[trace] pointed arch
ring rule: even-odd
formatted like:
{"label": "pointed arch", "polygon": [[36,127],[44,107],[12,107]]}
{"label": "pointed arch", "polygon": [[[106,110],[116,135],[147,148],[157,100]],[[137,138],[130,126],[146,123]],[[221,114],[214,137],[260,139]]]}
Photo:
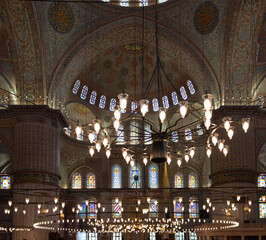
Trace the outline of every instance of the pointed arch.
{"label": "pointed arch", "polygon": [[81,175],[77,172],[73,174],[72,179],[72,189],[81,189],[82,187],[82,180]]}
{"label": "pointed arch", "polygon": [[106,104],[106,97],[107,96],[103,95],[100,97],[99,106],[100,108],[104,109]]}
{"label": "pointed arch", "polygon": [[80,86],[80,80],[76,80],[76,81],[73,87],[72,92],[73,94],[77,94],[78,90]]}
{"label": "pointed arch", "polygon": [[85,100],[88,92],[88,86],[84,85],[86,86],[83,86],[80,97],[82,100]]}
{"label": "pointed arch", "polygon": [[185,89],[182,85],[180,88],[180,92],[183,99],[184,100],[188,99],[187,98],[187,94]]}
{"label": "pointed arch", "polygon": [[154,163],[152,163],[151,165],[150,163],[149,172],[149,187],[152,188],[158,188],[158,165]]}
{"label": "pointed arch", "polygon": [[112,188],[121,188],[121,167],[117,164],[115,164],[112,168]]}
{"label": "pointed arch", "polygon": [[183,218],[184,216],[184,207],[182,202],[182,198],[180,197],[176,197],[174,200],[174,218]]}
{"label": "pointed arch", "polygon": [[191,81],[189,79],[187,82],[187,85],[189,89],[191,95],[193,95],[195,93],[195,89]]}
{"label": "pointed arch", "polygon": [[159,111],[159,103],[157,98],[154,98],[152,101],[153,110],[154,112]]}
{"label": "pointed arch", "polygon": [[192,218],[199,218],[199,207],[198,198],[193,196],[194,197],[190,197],[189,200],[189,217]]}
{"label": "pointed arch", "polygon": [[197,188],[198,186],[198,177],[196,173],[190,173],[189,176],[188,181],[189,179],[189,188]]}
{"label": "pointed arch", "polygon": [[266,196],[261,196],[259,200],[259,218],[262,219],[266,219]]}
{"label": "pointed arch", "polygon": [[266,188],[266,174],[264,173],[263,173],[259,175],[258,178],[258,187],[261,187]]}
{"label": "pointed arch", "polygon": [[183,174],[178,172],[175,174],[175,188],[183,188],[184,187],[183,180]]}
{"label": "pointed arch", "polygon": [[87,174],[87,182],[86,184],[88,189],[91,189],[96,188],[96,177],[94,173],[91,172]]}
{"label": "pointed arch", "polygon": [[[139,164],[135,163],[133,167],[130,164],[129,175],[129,188],[141,188],[141,168]],[[137,175],[138,179],[136,181],[136,177]]]}
{"label": "pointed arch", "polygon": [[92,105],[94,105],[96,101],[97,94],[96,91],[92,91],[92,94],[91,92],[89,103]]}

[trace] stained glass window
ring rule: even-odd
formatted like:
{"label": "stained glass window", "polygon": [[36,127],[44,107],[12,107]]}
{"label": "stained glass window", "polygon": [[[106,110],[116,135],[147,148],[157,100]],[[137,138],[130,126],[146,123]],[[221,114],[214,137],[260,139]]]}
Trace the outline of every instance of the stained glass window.
{"label": "stained glass window", "polygon": [[190,129],[188,127],[185,131],[185,139],[188,140],[192,140],[192,133]]}
{"label": "stained glass window", "polygon": [[117,164],[115,164],[112,169],[112,188],[121,188],[121,167]]}
{"label": "stained glass window", "polygon": [[266,187],[266,174],[260,174],[258,178],[258,187]]}
{"label": "stained glass window", "polygon": [[175,188],[183,188],[183,174],[181,173],[177,173],[175,176]]}
{"label": "stained glass window", "polygon": [[154,232],[150,232],[150,238],[148,239],[152,240],[156,240],[156,233]]}
{"label": "stained glass window", "polygon": [[191,81],[189,79],[187,82],[187,85],[192,96],[195,92],[195,89]]}
{"label": "stained glass window", "polygon": [[180,87],[181,97],[182,95],[183,100],[186,100],[187,98],[187,94],[185,89],[182,85],[182,87]]}
{"label": "stained glass window", "polygon": [[97,240],[98,238],[98,234],[96,233],[88,233],[89,235],[89,239],[87,240]]}
{"label": "stained glass window", "polygon": [[88,189],[92,188],[96,188],[96,179],[95,174],[91,172],[92,173],[88,173],[87,178],[87,188],[90,188]]}
{"label": "stained glass window", "polygon": [[140,188],[141,186],[141,169],[139,165],[140,164],[135,163],[133,167],[131,166],[130,165],[129,176],[129,187],[132,188]]}
{"label": "stained glass window", "polygon": [[173,105],[177,105],[179,101],[178,102],[178,97],[176,92],[174,90],[171,95],[172,97]]}
{"label": "stained glass window", "polygon": [[96,199],[92,197],[92,198],[89,199],[88,210],[88,218],[93,219],[95,219],[97,216],[96,210],[97,208],[97,204]]}
{"label": "stained glass window", "polygon": [[199,216],[199,209],[198,198],[194,197],[190,197],[189,200],[189,217],[192,218],[198,218]]}
{"label": "stained glass window", "polygon": [[156,164],[152,163],[150,166],[149,171],[149,187],[152,188],[158,188],[158,166]]}
{"label": "stained glass window", "polygon": [[149,217],[158,217],[158,204],[157,200],[153,199],[152,198],[149,204]]}
{"label": "stained glass window", "polygon": [[176,232],[175,235],[175,240],[184,240],[185,239],[185,235],[184,232]]}
{"label": "stained glass window", "polygon": [[183,204],[180,200],[179,201],[180,197],[178,197],[175,199],[174,206],[174,218],[183,218]]}
{"label": "stained glass window", "polygon": [[198,124],[197,127],[198,131],[197,129],[198,135],[203,135],[203,127],[202,129],[201,124]]}
{"label": "stained glass window", "polygon": [[138,105],[136,101],[132,101],[134,102],[131,102],[131,111],[132,113],[136,111]]}
{"label": "stained glass window", "polygon": [[159,111],[159,103],[157,98],[155,98],[152,100],[153,110],[154,112]]}
{"label": "stained glass window", "polygon": [[0,189],[10,189],[11,187],[11,179],[9,175],[3,174],[5,175],[1,175],[0,178]]}
{"label": "stained glass window", "polygon": [[168,97],[167,96],[163,96],[162,100],[163,104],[164,109],[165,108],[169,108],[169,104]]}
{"label": "stained glass window", "polygon": [[106,97],[107,96],[103,95],[100,97],[99,106],[100,108],[104,109],[105,107],[106,101]]}
{"label": "stained glass window", "polygon": [[82,186],[81,175],[77,172],[73,174],[72,181],[72,188],[75,189],[81,189]]}
{"label": "stained glass window", "polygon": [[198,178],[196,174],[194,173],[190,173],[189,176],[189,188],[194,188],[198,187]]}
{"label": "stained glass window", "polygon": [[86,205],[84,204],[80,204],[81,208],[79,210],[79,215],[78,213],[79,218],[86,219]]}
{"label": "stained glass window", "polygon": [[88,238],[88,233],[82,232],[77,232],[76,235],[76,240],[87,240]]}
{"label": "stained glass window", "polygon": [[139,6],[148,6],[148,0],[140,0]]}
{"label": "stained glass window", "polygon": [[85,100],[88,92],[88,88],[85,84],[85,86],[83,86],[80,97],[81,99]]}
{"label": "stained glass window", "polygon": [[150,125],[145,125],[145,129],[144,133],[145,137],[145,144],[151,144],[152,143],[151,136],[151,129]]}
{"label": "stained glass window", "polygon": [[117,132],[117,144],[124,144],[124,133],[123,129],[124,129],[122,125],[120,125]]}
{"label": "stained glass window", "polygon": [[173,131],[172,134],[172,141],[174,142],[178,142],[178,135],[177,131]]}
{"label": "stained glass window", "polygon": [[74,85],[73,89],[72,90],[73,94],[77,94],[78,90],[80,86],[80,80],[77,80]]}
{"label": "stained glass window", "polygon": [[112,212],[113,218],[121,218],[122,216],[121,205],[122,207],[122,201],[120,200],[116,201],[118,200],[113,199],[112,202]]}
{"label": "stained glass window", "polygon": [[77,140],[82,141],[83,141],[83,137],[84,131],[82,129],[81,132],[77,137]]}
{"label": "stained glass window", "polygon": [[189,235],[189,240],[197,240],[197,236],[195,232],[191,232],[190,230]]}
{"label": "stained glass window", "polygon": [[122,240],[122,232],[113,232],[113,238],[111,239],[116,240]]}
{"label": "stained glass window", "polygon": [[266,196],[261,196],[259,200],[259,218],[266,219]]}
{"label": "stained glass window", "polygon": [[114,109],[116,105],[116,99],[114,98],[113,97],[110,101],[110,108],[109,106],[110,111],[114,111]]}
{"label": "stained glass window", "polygon": [[129,7],[129,0],[120,0],[120,6],[125,7]]}
{"label": "stained glass window", "polygon": [[134,121],[130,124],[130,132],[131,144],[138,144],[138,123]]}
{"label": "stained glass window", "polygon": [[96,91],[92,91],[92,94],[91,92],[89,103],[93,105],[95,104],[97,95]]}

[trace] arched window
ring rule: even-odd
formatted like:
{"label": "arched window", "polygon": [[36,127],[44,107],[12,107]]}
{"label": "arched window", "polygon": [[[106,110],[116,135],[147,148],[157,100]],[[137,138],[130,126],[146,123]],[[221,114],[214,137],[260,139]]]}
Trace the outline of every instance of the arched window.
{"label": "arched window", "polygon": [[82,188],[82,184],[81,175],[77,172],[73,174],[72,179],[72,188],[75,189],[80,189]]}
{"label": "arched window", "polygon": [[148,0],[139,0],[139,6],[143,7],[141,6],[145,7],[143,6],[148,6]]}
{"label": "arched window", "polygon": [[182,200],[179,200],[183,198],[177,197],[176,199],[175,197],[174,204],[174,218],[183,218],[184,207],[183,206]]}
{"label": "arched window", "polygon": [[172,134],[172,141],[174,142],[178,142],[178,135],[177,131],[173,131]]}
{"label": "arched window", "polygon": [[80,97],[81,99],[85,100],[88,92],[88,88],[85,84],[85,86],[83,86]]}
{"label": "arched window", "polygon": [[103,95],[100,97],[99,106],[100,108],[104,109],[105,107],[106,101],[106,97],[107,96]]}
{"label": "arched window", "polygon": [[87,179],[87,187],[88,189],[95,188],[96,188],[96,178],[94,173],[90,172],[89,174],[88,172]]}
{"label": "arched window", "polygon": [[266,196],[261,196],[259,200],[259,218],[264,219],[266,219]]}
{"label": "arched window", "polygon": [[258,187],[266,187],[266,174],[260,174],[258,178]]}
{"label": "arched window", "polygon": [[130,132],[131,144],[138,144],[138,123],[134,121],[130,124]]}
{"label": "arched window", "polygon": [[145,137],[145,144],[151,144],[152,142],[151,136],[152,138],[151,133],[151,129],[150,125],[145,125],[144,135]]}
{"label": "arched window", "polygon": [[110,101],[110,108],[109,106],[110,111],[114,111],[114,109],[116,105],[116,99],[114,98],[113,97]]}
{"label": "arched window", "polygon": [[112,188],[121,188],[121,167],[117,164],[115,164],[112,169]]}
{"label": "arched window", "polygon": [[187,82],[187,85],[192,96],[195,92],[195,89],[191,81],[189,79]]}
{"label": "arched window", "polygon": [[184,184],[183,186],[183,174],[181,173],[176,173],[175,178],[175,188],[183,188]]}
{"label": "arched window", "polygon": [[194,188],[198,187],[198,178],[196,174],[194,173],[190,173],[189,176],[189,188]]}
{"label": "arched window", "polygon": [[153,110],[154,112],[159,111],[159,105],[158,100],[159,99],[155,98],[152,100]]}
{"label": "arched window", "polygon": [[175,235],[175,240],[184,240],[185,239],[185,235],[184,232],[176,232]]}
{"label": "arched window", "polygon": [[122,232],[113,232],[113,236],[112,240],[122,240],[123,239],[122,236]]}
{"label": "arched window", "polygon": [[152,240],[156,240],[156,233],[154,232],[150,232],[150,238],[148,239]]}
{"label": "arched window", "polygon": [[167,96],[163,96],[162,100],[163,104],[164,109],[165,108],[169,108],[169,104],[168,97]]}
{"label": "arched window", "polygon": [[117,144],[124,144],[124,130],[123,132],[124,129],[122,125],[120,125],[117,132]]}
{"label": "arched window", "polygon": [[82,141],[83,141],[83,137],[84,131],[82,129],[81,132],[77,137],[77,140]]}
{"label": "arched window", "polygon": [[197,129],[198,135],[203,135],[203,127],[202,129],[201,124],[198,124],[197,127],[198,131]]}
{"label": "arched window", "polygon": [[172,97],[172,99],[173,105],[177,105],[179,101],[178,102],[178,97],[176,92],[174,90],[171,95]]}
{"label": "arched window", "polygon": [[131,102],[131,111],[133,114],[136,110],[138,105],[136,101],[132,101],[134,102]]}
{"label": "arched window", "polygon": [[182,85],[182,87],[180,87],[181,97],[182,95],[183,100],[186,100],[187,98],[187,94],[185,89]]}
{"label": "arched window", "polygon": [[80,206],[79,211],[79,215],[78,213],[79,218],[86,219],[87,210],[86,209],[86,205],[84,204],[79,204]]}
{"label": "arched window", "polygon": [[[131,166],[130,165],[129,176],[130,176],[129,179],[129,187],[132,188],[140,188],[141,186],[141,170],[139,164],[135,163],[133,167]],[[137,175],[137,179],[136,177]]]}
{"label": "arched window", "polygon": [[11,177],[9,175],[5,174],[4,174],[0,176],[0,189],[10,189],[11,187]]}
{"label": "arched window", "polygon": [[189,200],[189,217],[192,218],[199,218],[199,209],[198,198],[196,197],[190,197]]}
{"label": "arched window", "polygon": [[95,198],[91,197],[89,200],[88,207],[88,218],[93,219],[95,219],[97,216],[96,210],[97,208],[97,202]]}
{"label": "arched window", "polygon": [[91,92],[89,103],[93,105],[95,104],[97,95],[96,91],[92,91],[92,94]]}
{"label": "arched window", "polygon": [[86,239],[91,240],[97,240],[98,238],[98,234],[96,233],[91,233],[81,232],[77,232],[76,236],[76,240],[88,240]]}
{"label": "arched window", "polygon": [[125,7],[129,7],[129,0],[120,0],[120,6]]}
{"label": "arched window", "polygon": [[117,199],[113,199],[112,202],[112,212],[113,218],[120,218],[122,217],[122,213],[121,209],[122,205],[122,201]]}
{"label": "arched window", "polygon": [[192,140],[192,133],[190,129],[188,127],[185,131],[185,139],[188,140]]}
{"label": "arched window", "polygon": [[151,199],[149,205],[149,217],[158,217],[158,204],[157,200],[153,199]]}
{"label": "arched window", "polygon": [[76,81],[72,90],[73,94],[77,94],[78,90],[80,86],[80,80],[76,80]]}
{"label": "arched window", "polygon": [[154,163],[152,163],[149,168],[149,187],[152,188],[158,188],[158,166]]}

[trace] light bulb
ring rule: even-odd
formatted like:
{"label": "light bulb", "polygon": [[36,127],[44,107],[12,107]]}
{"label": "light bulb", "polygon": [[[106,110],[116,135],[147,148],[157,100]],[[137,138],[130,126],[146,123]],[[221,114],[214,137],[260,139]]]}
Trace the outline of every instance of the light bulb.
{"label": "light bulb", "polygon": [[127,164],[130,162],[131,158],[131,156],[129,155],[127,155],[125,161],[126,159]]}
{"label": "light bulb", "polygon": [[215,133],[213,134],[211,139],[214,146],[216,146],[217,142],[218,142],[218,138],[219,134],[217,133]]}
{"label": "light bulb", "polygon": [[186,153],[184,156],[185,161],[188,162],[189,160],[189,155]]}
{"label": "light bulb", "polygon": [[162,124],[165,120],[166,118],[166,108],[162,107],[160,107],[159,110],[159,118]]}
{"label": "light bulb", "polygon": [[167,162],[169,166],[171,162],[171,157],[168,155],[167,158]]}
{"label": "light bulb", "polygon": [[140,102],[141,107],[140,110],[142,114],[143,118],[145,115],[148,111],[148,107],[149,101],[145,99],[141,99]]}
{"label": "light bulb", "polygon": [[134,164],[134,160],[132,160],[131,159],[130,164],[133,169],[135,162]]}
{"label": "light bulb", "polygon": [[182,101],[179,103],[180,107],[180,113],[182,118],[186,118],[185,117],[187,113],[188,107],[188,102],[186,101]]}
{"label": "light bulb", "polygon": [[210,201],[210,198],[206,198],[206,201],[209,205]]}
{"label": "light bulb", "polygon": [[41,204],[39,204],[37,205],[38,209],[41,209]]}
{"label": "light bulb", "polygon": [[111,154],[111,149],[109,148],[107,149],[106,150],[106,155],[108,159],[110,158]]}
{"label": "light bulb", "polygon": [[14,212],[18,212],[18,208],[16,207],[14,207]]}
{"label": "light bulb", "polygon": [[203,210],[207,209],[206,208],[206,205],[203,205]]}
{"label": "light bulb", "polygon": [[136,206],[136,212],[140,211],[139,210],[138,206],[137,208]]}
{"label": "light bulb", "polygon": [[125,160],[127,156],[127,152],[126,148],[123,148],[122,151],[122,155]]}
{"label": "light bulb", "polygon": [[59,203],[58,202],[58,198],[56,196],[54,199],[55,204]]}
{"label": "light bulb", "polygon": [[91,156],[92,158],[94,154],[94,151],[95,153],[94,147],[90,147],[89,152]]}
{"label": "light bulb", "polygon": [[177,161],[177,165],[180,167],[182,163],[182,162],[179,158]]}
{"label": "light bulb", "polygon": [[73,206],[72,208],[72,212],[75,212],[75,208]]}
{"label": "light bulb", "polygon": [[149,197],[147,197],[147,202],[150,203],[151,198]]}
{"label": "light bulb", "polygon": [[118,120],[114,118],[113,119],[113,125],[116,131],[118,131],[119,127],[120,127],[120,123],[119,120]]}
{"label": "light bulb", "polygon": [[23,210],[23,214],[25,215],[26,214],[26,210]]}
{"label": "light bulb", "polygon": [[78,125],[75,130],[77,136],[79,136],[81,133],[82,129],[80,125]]}
{"label": "light bulb", "polygon": [[96,150],[99,152],[100,152],[101,148],[101,144],[98,140],[95,145]]}
{"label": "light bulb", "polygon": [[193,158],[195,154],[195,147],[191,147],[189,151],[189,154],[191,158]]}
{"label": "light bulb", "polygon": [[102,207],[102,211],[105,212],[105,207]]}
{"label": "light bulb", "polygon": [[249,127],[250,118],[244,118],[240,121],[242,122],[242,127],[245,133],[247,133],[247,131]]}
{"label": "light bulb", "polygon": [[165,208],[165,213],[169,212],[168,211],[168,208],[166,206]]}
{"label": "light bulb", "polygon": [[88,136],[90,143],[93,143],[94,139],[94,133],[92,132],[90,132]]}
{"label": "light bulb", "polygon": [[212,152],[212,148],[209,146],[207,147],[206,148],[206,153],[208,157],[209,159],[210,157]]}
{"label": "light bulb", "polygon": [[98,208],[101,208],[101,203],[99,203],[97,204]]}
{"label": "light bulb", "polygon": [[26,205],[27,204],[28,204],[30,199],[29,198],[25,198]]}
{"label": "light bulb", "polygon": [[97,134],[98,134],[101,128],[101,124],[100,126],[101,121],[98,119],[94,119],[93,122],[94,129]]}
{"label": "light bulb", "polygon": [[214,207],[213,205],[212,210],[215,211],[215,206]]}
{"label": "light bulb", "polygon": [[227,200],[227,205],[230,206],[230,200]]}
{"label": "light bulb", "polygon": [[224,122],[224,127],[227,132],[230,128],[230,121],[233,119],[230,117],[225,117],[221,120]]}
{"label": "light bulb", "polygon": [[85,200],[85,205],[88,206],[89,202],[88,200]]}
{"label": "light bulb", "polygon": [[117,197],[115,200],[115,203],[118,203],[119,201],[119,199]]}
{"label": "light bulb", "polygon": [[205,117],[204,122],[204,124],[207,130],[210,128],[211,124],[211,120],[210,119],[206,119]]}
{"label": "light bulb", "polygon": [[141,204],[141,200],[138,200],[137,203],[139,206]]}
{"label": "light bulb", "polygon": [[116,120],[120,120],[121,116],[120,108],[116,108],[114,112],[114,117]]}
{"label": "light bulb", "polygon": [[125,110],[127,106],[127,100],[129,95],[126,93],[120,93],[118,96],[120,107],[122,110]]}
{"label": "light bulb", "polygon": [[224,147],[224,144],[225,140],[221,139],[218,141],[218,147],[220,151],[222,151]]}
{"label": "light bulb", "polygon": [[212,109],[211,111],[212,107],[210,110],[206,110],[204,111],[204,115],[206,119],[211,120],[212,116]]}
{"label": "light bulb", "polygon": [[249,206],[253,205],[252,204],[252,201],[250,199],[248,202]]}
{"label": "light bulb", "polygon": [[10,200],[9,199],[8,204],[11,208],[12,204],[12,201]]}
{"label": "light bulb", "polygon": [[234,126],[230,127],[227,133],[230,140],[231,140],[234,134],[234,127],[232,127]]}
{"label": "light bulb", "polygon": [[63,209],[65,206],[65,202],[62,202],[61,205]]}
{"label": "light bulb", "polygon": [[181,202],[182,204],[183,199],[181,196],[179,199],[180,204]]}
{"label": "light bulb", "polygon": [[229,145],[225,145],[223,149],[223,152],[224,156],[227,156],[229,149]]}
{"label": "light bulb", "polygon": [[102,144],[103,142],[104,147],[107,147],[109,143],[108,139],[107,138],[106,136],[105,139],[104,137]]}
{"label": "light bulb", "polygon": [[212,106],[212,103],[213,95],[209,94],[206,94],[202,96],[203,100],[203,103],[205,110],[210,110]]}
{"label": "light bulb", "polygon": [[237,201],[240,201],[241,197],[241,195],[237,195]]}
{"label": "light bulb", "polygon": [[144,165],[146,166],[148,161],[146,156],[145,158],[144,156],[143,161]]}

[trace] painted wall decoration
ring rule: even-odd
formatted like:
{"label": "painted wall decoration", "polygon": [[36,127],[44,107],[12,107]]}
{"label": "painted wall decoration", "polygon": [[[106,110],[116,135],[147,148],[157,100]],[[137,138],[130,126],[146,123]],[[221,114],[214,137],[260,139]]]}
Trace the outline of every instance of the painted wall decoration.
{"label": "painted wall decoration", "polygon": [[49,20],[52,26],[55,30],[59,32],[64,33],[69,32],[72,27],[74,22],[74,18],[70,5],[64,2],[55,2],[50,5],[48,14],[49,16]]}
{"label": "painted wall decoration", "polygon": [[219,17],[219,13],[217,8],[216,7],[212,2],[206,1],[199,5],[194,14],[194,16],[193,20],[195,29],[201,34],[208,34],[212,32],[215,28],[218,22]]}

